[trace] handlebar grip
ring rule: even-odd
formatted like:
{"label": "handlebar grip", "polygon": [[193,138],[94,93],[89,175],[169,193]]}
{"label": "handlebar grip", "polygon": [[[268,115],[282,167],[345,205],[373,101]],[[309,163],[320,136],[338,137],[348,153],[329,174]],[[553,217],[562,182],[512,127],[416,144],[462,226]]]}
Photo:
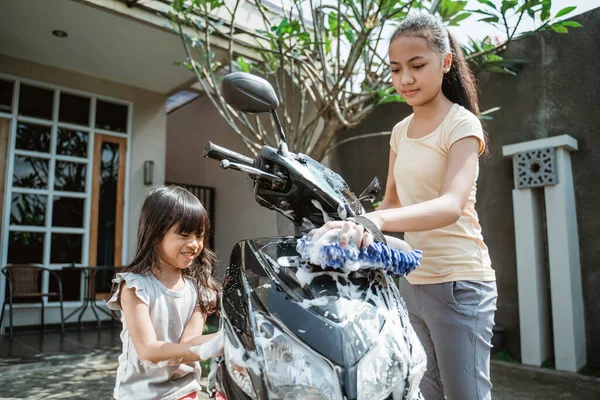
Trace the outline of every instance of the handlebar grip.
{"label": "handlebar grip", "polygon": [[251,158],[238,153],[220,146],[216,145],[209,141],[205,148],[204,153],[204,157],[213,158],[211,159],[219,160],[228,159],[228,160],[237,162],[244,165],[253,166],[254,164],[254,159]]}

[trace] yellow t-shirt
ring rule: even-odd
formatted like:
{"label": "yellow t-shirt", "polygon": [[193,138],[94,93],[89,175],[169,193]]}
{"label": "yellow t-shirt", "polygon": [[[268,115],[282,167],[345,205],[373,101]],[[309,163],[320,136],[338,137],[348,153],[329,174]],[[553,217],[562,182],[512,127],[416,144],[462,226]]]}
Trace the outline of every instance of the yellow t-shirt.
{"label": "yellow t-shirt", "polygon": [[[390,144],[391,148],[396,154],[396,161],[394,167],[394,176],[401,205],[407,206],[438,198],[447,164],[450,146],[464,137],[474,136],[480,140],[480,154],[485,148],[483,131],[479,118],[458,104],[454,104],[441,124],[431,133],[421,138],[415,139],[407,137],[407,130],[413,115],[407,117],[393,128]],[[455,223],[446,227],[422,232],[405,232],[405,239],[413,248],[423,251],[423,258],[420,265],[406,277],[411,284],[434,284],[458,280],[495,281],[495,273],[492,268],[487,246],[484,242],[475,206],[476,198],[476,183],[479,172],[478,165],[476,175],[465,207],[459,220]]]}

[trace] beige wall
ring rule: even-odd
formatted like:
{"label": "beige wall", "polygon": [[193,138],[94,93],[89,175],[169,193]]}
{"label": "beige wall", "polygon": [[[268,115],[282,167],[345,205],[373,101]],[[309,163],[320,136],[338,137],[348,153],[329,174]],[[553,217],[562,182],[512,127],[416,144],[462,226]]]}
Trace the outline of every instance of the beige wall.
{"label": "beige wall", "polygon": [[221,265],[227,265],[232,247],[242,239],[277,235],[276,213],[258,205],[251,190],[251,181],[246,174],[237,171],[220,169],[218,161],[203,158],[203,149],[208,141],[247,155],[251,154],[235,133],[226,123],[218,113],[207,97],[202,97],[168,115],[168,128],[166,160],[166,180],[179,183],[214,187],[216,195],[216,214],[214,223],[215,237],[215,249]]}
{"label": "beige wall", "polygon": [[132,134],[129,142],[130,150],[129,188],[128,209],[128,219],[125,223],[127,239],[125,245],[126,256],[124,261],[130,261],[135,248],[137,229],[141,200],[150,187],[143,184],[143,165],[145,160],[154,160],[154,184],[164,183],[165,169],[166,122],[167,117],[165,109],[166,99],[164,95],[120,84],[97,78],[10,57],[0,54],[0,72],[20,78],[29,79],[64,87],[133,102]]}

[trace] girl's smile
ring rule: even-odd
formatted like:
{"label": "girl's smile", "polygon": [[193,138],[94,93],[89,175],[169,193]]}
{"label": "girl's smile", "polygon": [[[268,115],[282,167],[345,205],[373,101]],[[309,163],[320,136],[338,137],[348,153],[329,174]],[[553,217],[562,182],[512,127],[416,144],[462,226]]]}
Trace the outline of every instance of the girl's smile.
{"label": "girl's smile", "polygon": [[167,232],[158,246],[158,251],[160,259],[169,266],[179,269],[185,269],[189,268],[202,251],[204,245],[202,236],[195,233],[179,232],[179,226],[175,223]]}
{"label": "girl's smile", "polygon": [[193,261],[197,255],[197,253],[195,252],[182,252],[181,254],[187,259],[190,261]]}

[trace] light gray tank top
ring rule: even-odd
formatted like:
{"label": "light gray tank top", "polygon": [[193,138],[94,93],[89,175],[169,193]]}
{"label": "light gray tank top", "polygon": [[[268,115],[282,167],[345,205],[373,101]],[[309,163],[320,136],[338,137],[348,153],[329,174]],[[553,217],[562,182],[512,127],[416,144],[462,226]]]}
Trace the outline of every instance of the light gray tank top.
{"label": "light gray tank top", "polygon": [[[178,399],[192,392],[200,390],[199,379],[201,375],[200,363],[196,362],[170,366],[159,367],[154,364],[140,360],[131,339],[124,316],[120,314],[123,327],[120,337],[123,345],[121,354],[118,359],[119,364],[114,392],[114,399],[137,399],[142,400],[149,399]],[[153,274],[118,273],[112,282],[119,285],[117,292],[106,302],[109,309],[122,311],[117,299],[123,283],[129,288],[135,288],[138,297],[149,306],[151,321],[157,336],[157,340],[173,343],[178,343],[198,301],[197,291],[194,284],[186,279],[183,291],[176,291],[166,288]]]}

